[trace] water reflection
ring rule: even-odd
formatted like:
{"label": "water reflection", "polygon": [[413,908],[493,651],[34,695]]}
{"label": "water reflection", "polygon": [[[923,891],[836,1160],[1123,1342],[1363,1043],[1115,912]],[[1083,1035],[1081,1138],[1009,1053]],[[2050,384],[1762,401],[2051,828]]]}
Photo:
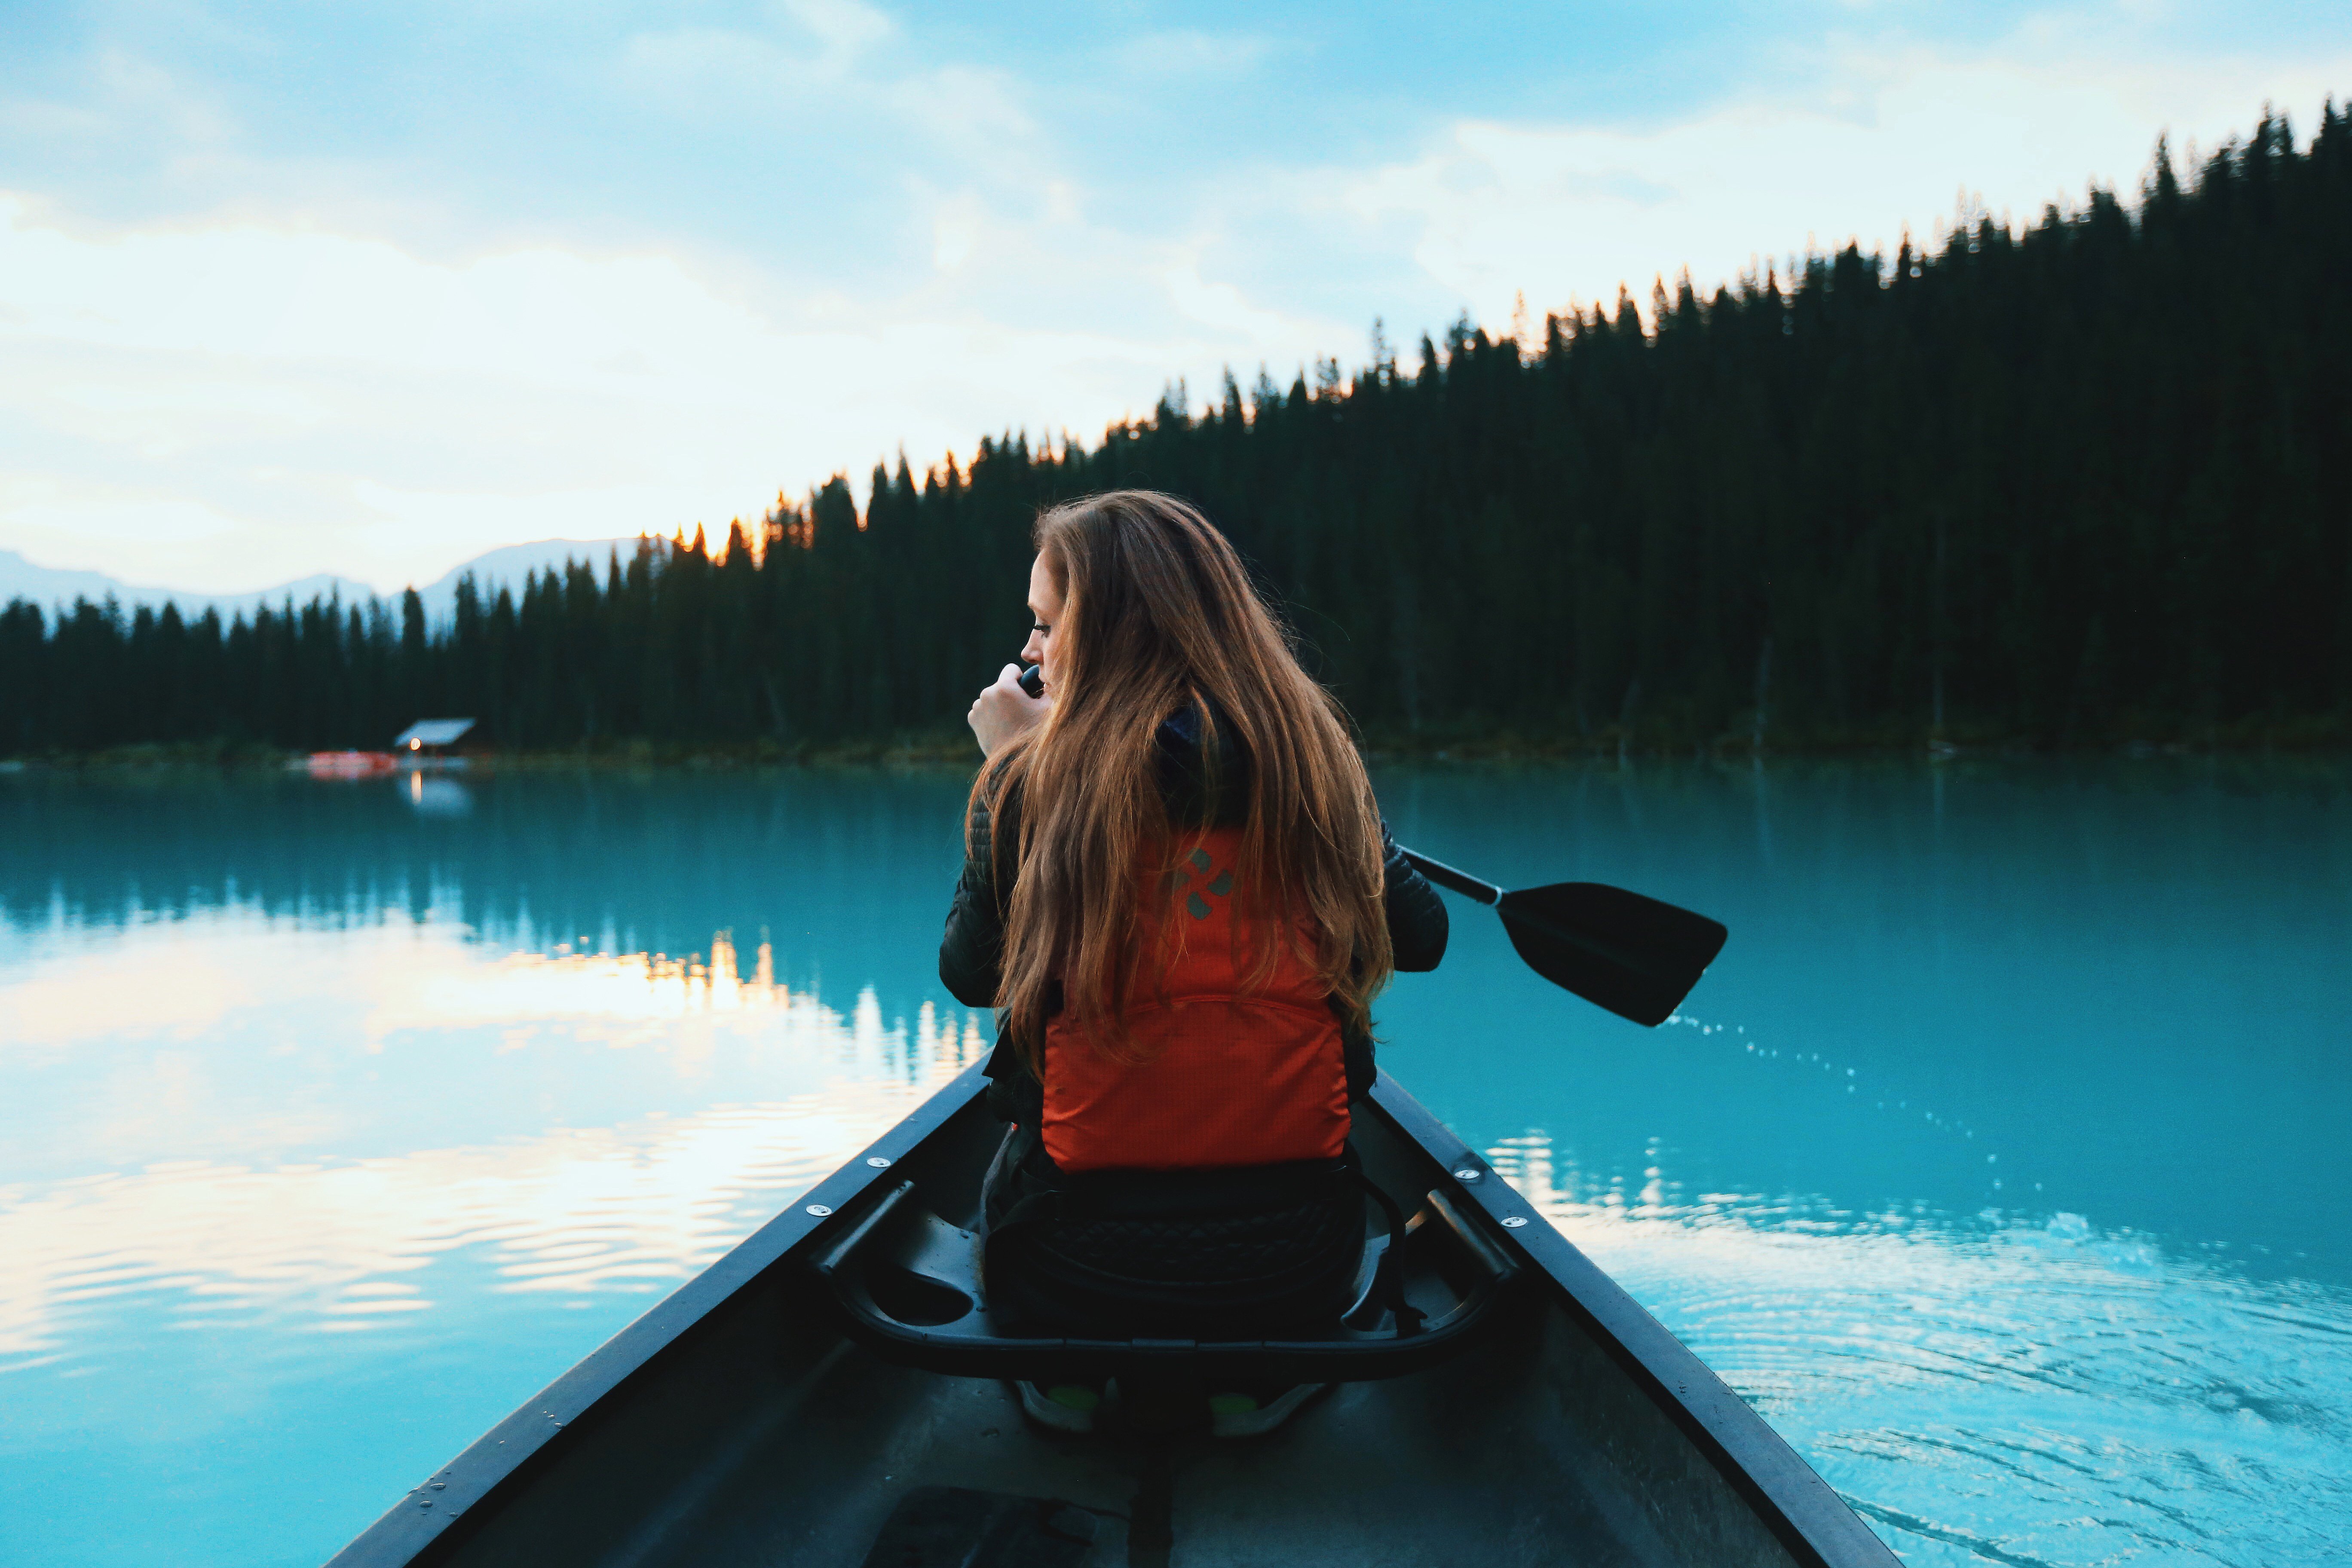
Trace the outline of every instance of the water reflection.
{"label": "water reflection", "polygon": [[[1916,1562],[2323,1561],[2352,1530],[2347,1462],[2352,1086],[2352,813],[2345,769],[1950,767],[1389,771],[1379,784],[1405,842],[1508,883],[1584,878],[1639,888],[1725,918],[1733,944],[1672,1026],[1645,1032],[1577,1005],[1526,972],[1490,918],[1457,905],[1454,949],[1436,975],[1403,977],[1380,1005],[1383,1064],[1503,1167],[1748,1396]],[[984,1021],[946,1005],[932,953],[956,864],[962,779],[873,774],[79,779],[0,774],[0,1563],[315,1563],[396,1494],[896,1118],[980,1048]]]}
{"label": "water reflection", "polygon": [[461,816],[471,813],[474,796],[465,785],[454,780],[428,776],[420,771],[407,774],[406,792],[409,804],[419,815],[430,816]]}
{"label": "water reflection", "polygon": [[1916,1207],[1857,1215],[1807,1199],[1685,1190],[1652,1141],[1639,1181],[1587,1170],[1575,1150],[1538,1131],[1496,1142],[1487,1155],[1504,1175],[1771,1421],[1912,1564],[2206,1563],[2257,1567],[2340,1559],[2352,1440],[2352,1293],[2300,1280],[2261,1281],[2168,1252],[2144,1234],[2103,1229],[2072,1212],[2030,1217],[1992,1208],[1964,1221]]}
{"label": "water reflection", "polygon": [[772,945],[762,942],[745,965],[726,931],[683,955],[491,949],[453,922],[397,920],[346,931],[290,930],[251,909],[230,909],[134,927],[136,941],[104,932],[45,932],[0,978],[0,1017],[7,1021],[0,1081],[12,1104],[8,1174],[17,1182],[169,1160],[300,1162],[509,1137],[550,1124],[607,1125],[658,1110],[683,1115],[718,1099],[769,1099],[808,1090],[825,1074],[922,1082],[978,1047],[977,1024],[928,998],[885,1021],[877,992],[866,986],[844,1013],[814,988],[777,979]]}
{"label": "water reflection", "polygon": [[434,1265],[446,1255],[474,1250],[493,1290],[567,1294],[666,1289],[700,1269],[936,1087],[929,1078],[915,1084],[849,1080],[807,1097],[607,1128],[563,1130],[496,1145],[426,1150],[388,1159],[263,1168],[181,1161],[12,1194],[0,1217],[0,1373],[91,1351],[93,1308],[108,1302],[181,1326],[199,1318],[209,1327],[333,1333],[378,1327],[388,1315],[440,1308]]}
{"label": "water reflection", "polygon": [[[667,951],[621,947],[610,918],[562,936],[517,887],[503,942],[466,923],[457,887],[443,878],[423,901],[384,896],[384,868],[346,879],[341,898],[287,891],[238,868],[156,908],[142,884],[108,893],[103,875],[0,926],[0,1104],[7,1108],[0,1189],[0,1446],[16,1490],[53,1504],[0,1509],[0,1562],[315,1563],[378,1511],[408,1471],[427,1469],[919,1103],[982,1048],[981,1019],[916,991],[846,983],[835,1001],[818,977],[825,957],[856,952],[803,940],[795,966],[775,944],[712,927]],[[302,1494],[291,1511],[239,1507],[257,1489]],[[226,858],[268,846],[214,845]]]}
{"label": "water reflection", "polygon": [[[782,1189],[798,1190],[975,1056],[981,1021],[925,1001],[912,1018],[887,1022],[870,987],[845,1012],[776,980],[768,943],[743,965],[729,932],[714,933],[705,953],[490,952],[445,924],[331,933],[275,931],[266,916],[232,909],[146,929],[140,942],[54,935],[0,984],[9,1037],[0,1079],[15,1089],[19,1123],[0,1222],[0,1356],[19,1358],[65,1348],[59,1309],[130,1290],[180,1292],[174,1313],[314,1312],[331,1329],[430,1305],[410,1286],[369,1281],[457,1247],[493,1244],[500,1277],[538,1289],[587,1289],[687,1274],[751,1228]],[[493,1141],[451,1146],[470,1102],[491,1102]],[[518,1121],[557,1129],[520,1136]]]}
{"label": "water reflection", "polygon": [[2352,1149],[2336,1130],[2351,1111],[2352,770],[2331,761],[2279,765],[1788,765],[1764,771],[1644,768],[1634,788],[1608,770],[1413,772],[1383,779],[1383,800],[1402,840],[1506,883],[1587,879],[1636,888],[1724,919],[1733,938],[1674,1026],[1647,1032],[1573,1005],[1528,977],[1493,921],[1457,910],[1454,950],[1432,981],[1402,980],[1381,1002],[1385,1061],[1457,1128],[1488,1138],[1538,1122],[1610,1172],[1631,1176],[1655,1136],[1691,1181],[1714,1189],[1811,1193],[1858,1213],[1916,1201],[1963,1215],[1991,1205],[2090,1213],[2192,1250],[2218,1246],[2238,1268],[2352,1285]]}
{"label": "water reflection", "polygon": [[[910,908],[936,926],[959,858],[962,782],[950,775],[481,775],[465,782],[415,773],[391,780],[335,782],[290,777],[13,775],[0,780],[7,852],[0,857],[0,958],[9,932],[125,925],[236,905],[317,930],[371,925],[394,913],[451,920],[481,940],[519,948],[584,943],[609,952],[689,952],[719,930],[772,932],[785,973],[796,982],[816,960],[820,926],[828,956],[871,956],[881,966],[852,977],[856,984],[924,976],[930,954],[906,945]],[[441,784],[463,793],[463,810],[421,809],[438,795],[414,793]]]}

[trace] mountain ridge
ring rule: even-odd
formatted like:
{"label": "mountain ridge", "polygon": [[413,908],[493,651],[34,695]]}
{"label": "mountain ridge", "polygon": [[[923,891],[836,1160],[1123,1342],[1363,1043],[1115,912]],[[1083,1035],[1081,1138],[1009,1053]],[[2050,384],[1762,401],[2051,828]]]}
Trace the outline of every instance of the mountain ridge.
{"label": "mountain ridge", "polygon": [[[32,603],[50,615],[68,610],[77,600],[102,605],[110,596],[127,613],[142,604],[159,611],[167,604],[177,605],[184,617],[193,618],[213,609],[226,620],[240,614],[249,619],[260,605],[303,605],[329,596],[352,605],[375,598],[396,605],[401,591],[384,594],[366,584],[334,574],[317,574],[247,592],[217,594],[131,583],[99,571],[43,566],[16,551],[0,549],[0,607],[17,600]],[[460,563],[429,584],[416,589],[429,621],[438,626],[454,615],[457,584],[470,572],[489,595],[501,586],[519,592],[532,573],[557,570],[576,560],[601,569],[609,552],[633,552],[638,541],[634,538],[589,540],[548,539],[499,546]]]}

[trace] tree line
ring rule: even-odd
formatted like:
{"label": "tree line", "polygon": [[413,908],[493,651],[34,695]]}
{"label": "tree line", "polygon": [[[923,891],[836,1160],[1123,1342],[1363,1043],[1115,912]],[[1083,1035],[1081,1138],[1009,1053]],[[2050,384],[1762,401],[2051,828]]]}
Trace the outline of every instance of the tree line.
{"label": "tree line", "polygon": [[631,556],[532,576],[519,595],[464,585],[448,625],[429,626],[419,601],[293,604],[228,622],[82,602],[52,620],[21,601],[0,612],[0,754],[84,752],[142,742],[372,747],[419,715],[471,714],[499,748],[720,747],[782,752],[952,732],[972,694],[1021,643],[1029,523],[1043,504],[1113,487],[1150,486],[1193,499],[1229,533],[1288,616],[1310,662],[1372,735],[1648,747],[2346,738],[2352,715],[2352,114],[2330,104],[2307,144],[2273,114],[2181,176],[2165,145],[2130,201],[2105,189],[2021,225],[1970,213],[1934,245],[1811,256],[1699,296],[1688,282],[1548,317],[1540,330],[1493,335],[1465,320],[1404,363],[1381,346],[1351,375],[1328,359],[1283,387],[1263,374],[1194,411],[1181,385],[1095,444],[984,438],[968,463],[877,466],[863,511],[842,478],[709,542],[644,540]]}

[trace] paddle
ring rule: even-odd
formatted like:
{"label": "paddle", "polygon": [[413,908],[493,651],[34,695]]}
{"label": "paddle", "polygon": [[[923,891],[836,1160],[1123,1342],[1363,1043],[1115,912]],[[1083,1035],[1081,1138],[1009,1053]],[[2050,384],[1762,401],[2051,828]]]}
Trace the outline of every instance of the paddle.
{"label": "paddle", "polygon": [[1642,1025],[1654,1026],[1670,1016],[1727,942],[1727,929],[1711,919],[1624,889],[1593,883],[1561,883],[1508,891],[1408,849],[1400,851],[1431,882],[1496,909],[1514,948],[1536,973],[1585,999]]}

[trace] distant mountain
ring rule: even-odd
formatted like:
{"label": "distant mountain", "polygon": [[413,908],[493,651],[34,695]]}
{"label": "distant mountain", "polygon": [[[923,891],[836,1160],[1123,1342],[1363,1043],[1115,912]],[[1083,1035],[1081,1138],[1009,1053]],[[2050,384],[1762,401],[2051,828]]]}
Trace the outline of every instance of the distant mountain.
{"label": "distant mountain", "polygon": [[500,584],[520,593],[530,574],[561,570],[572,561],[583,561],[595,570],[601,586],[610,556],[616,552],[625,564],[635,551],[635,538],[591,541],[549,540],[500,547],[460,564],[418,592],[429,620],[437,626],[454,617],[457,584],[467,573],[473,573],[487,599],[494,596]]}
{"label": "distant mountain", "polygon": [[[226,619],[239,614],[249,617],[258,605],[306,605],[315,598],[333,596],[349,605],[378,596],[395,601],[398,594],[380,595],[371,585],[334,574],[315,574],[256,591],[221,595],[130,584],[102,573],[40,566],[16,552],[0,550],[0,605],[21,598],[50,611],[68,607],[79,598],[100,604],[111,595],[126,613],[142,603],[160,609],[166,603],[177,604],[184,616],[194,616],[214,608]],[[549,540],[501,547],[466,562],[418,592],[430,621],[437,625],[452,617],[457,581],[470,571],[489,597],[502,585],[520,592],[530,573],[558,570],[572,560],[587,562],[602,575],[610,553],[617,550],[625,561],[635,547],[635,538],[585,541]]]}
{"label": "distant mountain", "polygon": [[215,606],[225,617],[240,611],[249,616],[256,605],[266,601],[275,604],[290,595],[299,604],[330,594],[363,600],[373,590],[363,584],[331,574],[316,574],[266,589],[243,594],[210,595],[156,586],[128,584],[103,573],[40,566],[16,552],[0,550],[0,605],[21,597],[47,608],[68,606],[78,598],[101,604],[110,595],[127,610],[140,603],[161,607],[165,602],[178,603],[184,616]]}
{"label": "distant mountain", "polygon": [[111,592],[120,598],[126,593],[150,591],[130,589],[116,580],[96,572],[65,570],[38,566],[15,552],[0,551],[0,601],[25,599],[37,604],[69,603],[77,596],[97,602]]}

